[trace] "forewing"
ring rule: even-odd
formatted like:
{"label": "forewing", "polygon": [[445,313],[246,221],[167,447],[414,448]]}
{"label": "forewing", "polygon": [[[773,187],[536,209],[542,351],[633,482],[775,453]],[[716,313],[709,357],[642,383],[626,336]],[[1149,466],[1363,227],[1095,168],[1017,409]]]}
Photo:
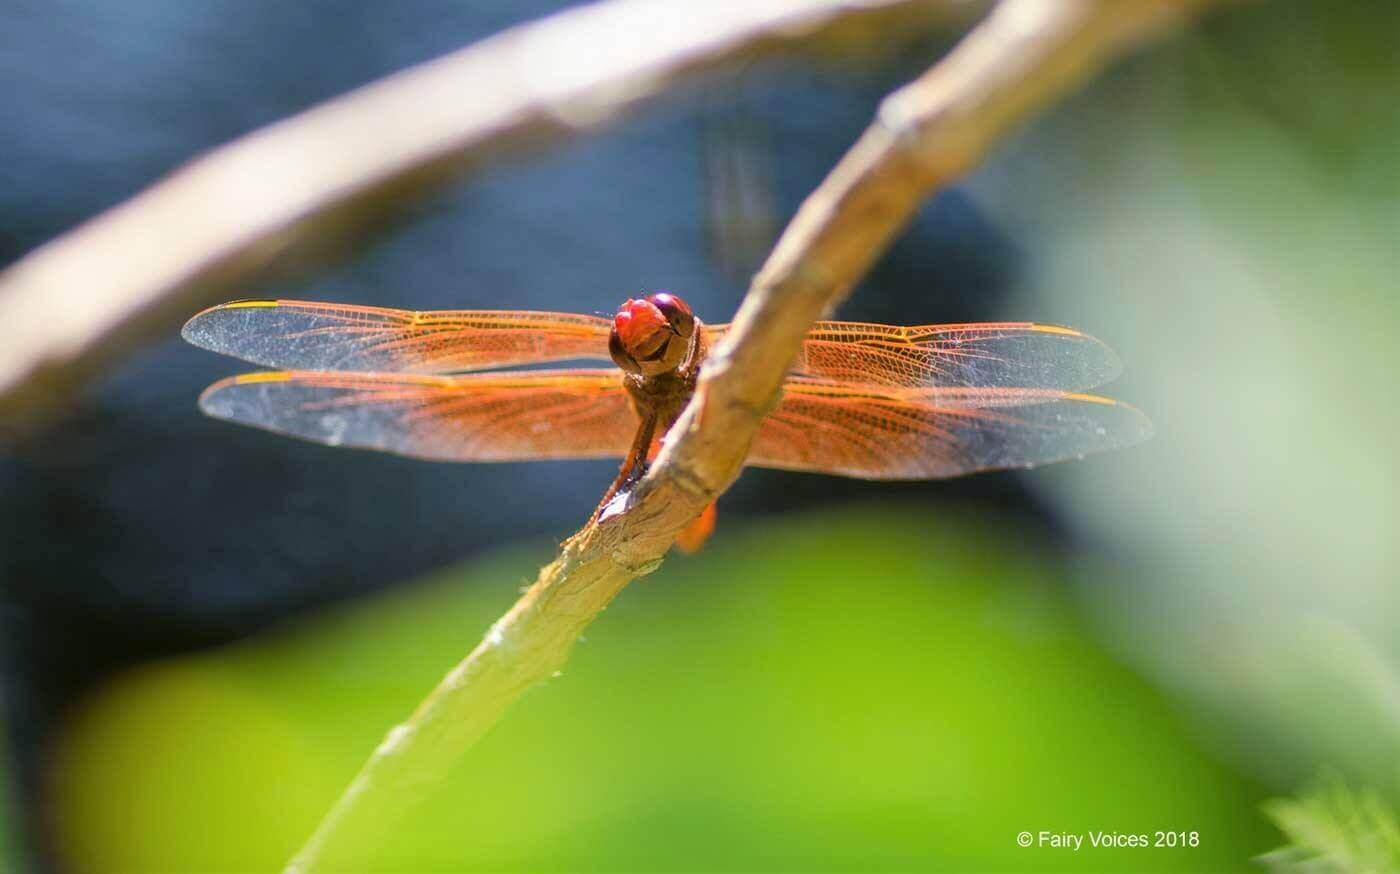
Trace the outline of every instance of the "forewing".
{"label": "forewing", "polygon": [[466,375],[457,377],[309,372],[263,372],[232,377],[211,385],[200,398],[201,409],[210,416],[329,445],[373,449],[423,459],[454,461],[503,461],[621,457],[628,447],[638,424],[616,370],[569,370]]}
{"label": "forewing", "polygon": [[787,381],[779,406],[763,421],[746,462],[751,465],[883,480],[912,480],[945,478],[984,470],[1026,467],[1132,445],[1151,436],[1151,423],[1136,409],[1106,398],[1044,389],[888,390],[797,377]]}
{"label": "forewing", "polygon": [[203,311],[186,323],[182,332],[185,339],[198,346],[262,366],[295,370],[418,373],[448,373],[531,363],[576,359],[608,359],[609,321],[595,316],[531,311],[412,311],[351,305],[282,300],[259,300],[228,303]]}
{"label": "forewing", "polygon": [[[810,330],[792,367],[794,374],[879,386],[914,389],[931,387],[1032,388],[1074,392],[1104,384],[1121,374],[1121,364],[1113,351],[1097,339],[1069,328],[1025,322],[900,326],[853,322],[819,321]],[[710,342],[716,341],[729,329],[728,325],[708,326]]]}

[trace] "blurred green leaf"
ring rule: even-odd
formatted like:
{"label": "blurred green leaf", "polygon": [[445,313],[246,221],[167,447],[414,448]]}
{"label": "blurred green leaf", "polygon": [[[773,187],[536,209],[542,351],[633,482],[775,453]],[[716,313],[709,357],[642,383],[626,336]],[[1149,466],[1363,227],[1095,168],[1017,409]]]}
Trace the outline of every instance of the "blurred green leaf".
{"label": "blurred green leaf", "polygon": [[[1260,793],[1202,754],[1168,702],[1088,641],[1061,591],[1062,573],[1019,537],[993,523],[885,509],[732,526],[699,558],[677,559],[624,594],[578,647],[564,677],[530,693],[394,834],[366,836],[366,868],[481,870],[1006,870],[1243,870],[1247,860],[1278,841],[1255,811]],[[68,861],[75,870],[274,870],[289,856],[389,727],[402,718],[512,601],[549,549],[509,553],[236,647],[143,670],[114,682],[79,716],[62,752],[55,797]],[[1195,849],[1020,849],[1018,831],[1150,833],[1158,829],[1201,832]]]}
{"label": "blurred green leaf", "polygon": [[1400,821],[1394,809],[1378,793],[1369,790],[1353,791],[1336,779],[1332,779],[1320,788],[1298,799],[1280,799],[1269,802],[1265,809],[1289,841],[1289,845],[1260,858],[1275,871],[1322,874],[1383,874],[1400,870]]}

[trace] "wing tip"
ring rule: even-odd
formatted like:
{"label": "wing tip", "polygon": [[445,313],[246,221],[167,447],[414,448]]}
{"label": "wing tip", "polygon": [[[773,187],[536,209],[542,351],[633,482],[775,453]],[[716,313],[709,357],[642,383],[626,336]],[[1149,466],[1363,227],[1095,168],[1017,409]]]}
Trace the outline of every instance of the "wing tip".
{"label": "wing tip", "polygon": [[1070,327],[1047,323],[1030,323],[1029,329],[1037,333],[1066,337],[1085,342],[1095,346],[1103,359],[1101,369],[1092,376],[1094,383],[1082,387],[1088,388],[1114,380],[1124,372],[1123,362],[1114,349],[1102,340],[1094,336]]}
{"label": "wing tip", "polygon": [[193,345],[216,352],[224,352],[217,339],[210,330],[209,320],[218,314],[232,310],[251,309],[266,309],[275,308],[281,305],[281,301],[274,299],[242,299],[219,304],[202,310],[187,320],[182,327],[180,333],[182,338]]}
{"label": "wing tip", "polygon": [[1082,393],[1071,393],[1064,396],[1065,400],[1088,403],[1117,408],[1130,418],[1137,429],[1115,448],[1123,448],[1140,443],[1152,438],[1155,434],[1155,427],[1152,421],[1142,410],[1131,404],[1115,399],[1097,395]]}
{"label": "wing tip", "polygon": [[216,402],[217,397],[226,389],[234,386],[237,382],[237,377],[226,377],[207,386],[200,394],[197,400],[198,409],[205,415],[215,418],[226,418],[221,412],[219,406]]}
{"label": "wing tip", "polygon": [[221,398],[224,402],[232,401],[234,397],[226,393],[227,389],[250,384],[289,382],[294,374],[289,371],[260,371],[235,375],[223,378],[207,386],[200,394],[197,401],[198,408],[205,414],[214,418],[227,419],[232,415],[227,403],[220,403]]}

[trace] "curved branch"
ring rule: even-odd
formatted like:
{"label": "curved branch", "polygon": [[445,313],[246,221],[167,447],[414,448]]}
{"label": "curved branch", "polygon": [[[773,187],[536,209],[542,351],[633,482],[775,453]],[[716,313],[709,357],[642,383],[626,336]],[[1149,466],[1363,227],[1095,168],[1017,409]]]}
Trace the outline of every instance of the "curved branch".
{"label": "curved branch", "polygon": [[609,0],[507,30],[493,38],[384,79],[241,138],[189,163],[149,189],[34,251],[0,274],[0,432],[41,421],[64,404],[73,390],[127,347],[172,329],[192,311],[237,295],[237,289],[342,255],[358,239],[483,162],[600,129],[668,90],[707,71],[786,49],[848,50],[872,46],[871,33],[886,34],[886,42],[967,12],[966,4],[912,0],[725,0],[676,6],[645,0]]}
{"label": "curved branch", "polygon": [[809,326],[843,298],[927,196],[972,168],[1005,132],[1134,45],[1165,30],[1211,0],[1006,0],[943,60],[922,77],[884,100],[875,122],[800,208],[750,289],[730,331],[708,357],[695,398],[667,437],[667,445],[623,512],[587,526],[566,543],[556,561],[542,569],[537,581],[405,723],[392,730],[287,869],[296,872],[352,861],[356,837],[384,829],[389,810],[407,803],[403,792],[451,766],[526,688],[559,670],[580,633],[632,579],[656,570],[677,533],[736,479],[757,427],[772,402]]}

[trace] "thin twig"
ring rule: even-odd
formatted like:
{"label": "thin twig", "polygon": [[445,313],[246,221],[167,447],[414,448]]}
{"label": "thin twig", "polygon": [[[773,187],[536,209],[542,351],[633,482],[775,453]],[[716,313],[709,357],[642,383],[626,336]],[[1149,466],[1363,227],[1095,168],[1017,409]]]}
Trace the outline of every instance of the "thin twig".
{"label": "thin twig", "polygon": [[731,329],[707,360],[696,396],[670,433],[665,447],[625,512],[586,527],[566,543],[560,555],[469,656],[452,671],[406,722],[392,730],[290,865],[297,872],[352,864],[365,834],[383,834],[390,812],[407,804],[406,791],[451,767],[525,689],[560,669],[579,634],[630,580],[656,570],[677,534],[737,477],[755,430],[771,403],[808,327],[844,297],[929,194],[968,171],[1012,127],[1129,48],[1166,29],[1211,0],[1007,0],[932,70],[885,100],[874,123],[800,209],[750,289]]}
{"label": "thin twig", "polygon": [[29,254],[0,275],[0,430],[17,432],[52,415],[87,378],[140,340],[165,335],[198,308],[238,295],[254,284],[343,255],[367,234],[482,163],[600,129],[668,90],[712,69],[787,49],[825,50],[839,54],[870,47],[872,31],[902,37],[964,13],[968,4],[922,0],[721,0],[671,5],[647,0],[610,0],[514,28],[468,48],[404,71],[234,141],[194,161],[144,192]]}

